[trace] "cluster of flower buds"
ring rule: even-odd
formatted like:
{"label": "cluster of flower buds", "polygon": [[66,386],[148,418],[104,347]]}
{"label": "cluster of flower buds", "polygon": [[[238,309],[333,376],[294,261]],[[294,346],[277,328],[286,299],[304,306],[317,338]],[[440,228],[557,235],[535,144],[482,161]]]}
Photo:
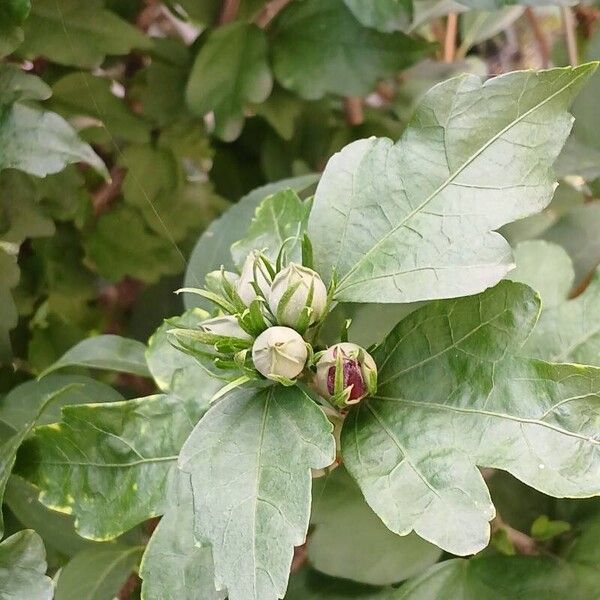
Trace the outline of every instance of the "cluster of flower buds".
{"label": "cluster of flower buds", "polygon": [[212,356],[216,365],[223,368],[236,368],[244,373],[243,379],[263,377],[291,386],[300,377],[331,404],[341,407],[358,402],[367,395],[375,392],[377,383],[377,370],[372,357],[362,348],[354,344],[343,342],[315,354],[310,343],[328,312],[331,295],[318,273],[306,266],[292,262],[285,266],[270,261],[263,253],[256,251],[248,255],[239,275],[222,269],[207,274],[205,289],[184,290],[199,294],[215,304],[221,314],[205,321],[195,330],[171,330],[173,335],[181,349],[195,355]]}

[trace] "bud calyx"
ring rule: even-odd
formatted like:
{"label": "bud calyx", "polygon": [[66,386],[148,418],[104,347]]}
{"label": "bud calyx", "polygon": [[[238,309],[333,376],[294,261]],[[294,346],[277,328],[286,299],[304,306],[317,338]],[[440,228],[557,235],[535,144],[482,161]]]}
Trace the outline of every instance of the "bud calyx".
{"label": "bud calyx", "polygon": [[308,357],[307,345],[299,333],[289,327],[275,326],[267,329],[256,338],[252,348],[252,359],[256,370],[269,379],[282,380],[292,380],[302,373]]}

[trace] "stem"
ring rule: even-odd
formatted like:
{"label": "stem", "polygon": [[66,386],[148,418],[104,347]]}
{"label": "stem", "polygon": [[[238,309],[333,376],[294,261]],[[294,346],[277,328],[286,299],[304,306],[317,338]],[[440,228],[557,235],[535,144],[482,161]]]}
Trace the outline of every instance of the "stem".
{"label": "stem", "polygon": [[110,181],[103,184],[102,186],[92,193],[92,200],[93,212],[96,217],[107,211],[115,198],[120,194],[121,188],[126,172],[126,170],[120,167],[113,167],[110,172]]}
{"label": "stem", "polygon": [[361,97],[348,97],[344,99],[344,109],[347,123],[352,126],[356,126],[362,124],[364,120],[363,101]]}
{"label": "stem", "polygon": [[578,55],[576,33],[576,25],[573,13],[571,7],[567,6],[561,6],[561,10],[566,41],[567,50],[570,64],[572,66],[578,66]]}
{"label": "stem", "polygon": [[452,63],[455,57],[456,49],[457,31],[458,17],[457,13],[450,13],[447,18],[446,30],[445,35],[444,42],[443,61],[447,63]]}
{"label": "stem", "polygon": [[219,19],[219,24],[224,25],[232,22],[236,19],[240,4],[240,0],[223,0],[223,2]]}
{"label": "stem", "polygon": [[525,16],[534,36],[540,56],[541,62],[543,68],[548,68],[550,60],[550,50],[548,42],[540,26],[537,16],[531,7],[526,7],[524,12]]}
{"label": "stem", "polygon": [[256,18],[254,23],[261,28],[266,28],[270,23],[284,7],[292,1],[290,0],[270,0]]}
{"label": "stem", "polygon": [[507,536],[512,543],[517,553],[523,555],[534,556],[540,554],[539,549],[535,540],[526,534],[512,527],[504,522],[499,514],[498,514],[491,523],[492,532],[502,529],[506,532]]}

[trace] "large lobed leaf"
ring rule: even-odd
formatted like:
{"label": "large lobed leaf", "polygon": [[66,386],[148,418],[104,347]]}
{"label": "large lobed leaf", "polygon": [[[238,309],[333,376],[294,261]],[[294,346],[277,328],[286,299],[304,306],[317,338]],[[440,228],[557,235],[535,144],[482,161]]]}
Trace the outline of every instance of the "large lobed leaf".
{"label": "large lobed leaf", "polygon": [[41,539],[34,531],[24,530],[13,535],[0,543],[0,597],[4,600],[52,600],[54,587],[51,579],[45,575],[47,565],[44,547]]}
{"label": "large lobed leaf", "polygon": [[570,365],[556,365],[516,356],[537,320],[540,300],[531,289],[521,284],[505,282],[478,296],[429,304],[403,320],[374,354],[380,370],[378,394],[351,411],[342,431],[342,451],[346,467],[358,482],[369,504],[391,530],[403,535],[412,530],[446,550],[462,556],[482,550],[489,542],[489,522],[495,513],[489,493],[477,466],[503,469],[540,491],[557,497],[587,497],[600,493],[600,443],[597,424],[600,417],[600,369]]}
{"label": "large lobed leaf", "polygon": [[183,471],[190,473],[194,497],[196,538],[211,543],[215,567],[215,581],[218,589],[227,588],[229,600],[274,600],[284,597],[294,548],[304,542],[309,520],[311,484],[310,468],[324,468],[334,460],[335,445],[331,426],[319,407],[298,387],[272,386],[262,390],[239,389],[207,412],[183,447],[179,463]]}
{"label": "large lobed leaf", "polygon": [[400,140],[395,144],[387,138],[360,140],[349,145],[330,160],[318,186],[309,225],[317,269],[327,278],[335,268],[339,279],[336,297],[343,301],[409,302],[477,293],[497,283],[513,266],[509,245],[494,229],[539,211],[550,202],[554,189],[553,164],[571,128],[572,119],[566,110],[577,92],[596,69],[596,63],[578,67],[535,72],[515,72],[483,82],[477,76],[463,75],[437,85],[426,94]]}

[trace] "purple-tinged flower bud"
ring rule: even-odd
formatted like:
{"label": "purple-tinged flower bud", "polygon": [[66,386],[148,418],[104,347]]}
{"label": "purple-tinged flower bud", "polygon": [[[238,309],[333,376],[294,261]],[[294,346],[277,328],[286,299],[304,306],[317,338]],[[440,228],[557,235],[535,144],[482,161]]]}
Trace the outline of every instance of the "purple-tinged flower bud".
{"label": "purple-tinged flower bud", "polygon": [[313,384],[316,391],[322,396],[339,406],[355,404],[369,394],[375,394],[377,387],[377,367],[372,357],[361,347],[353,343],[343,342],[333,346],[323,353],[317,362],[317,371]]}
{"label": "purple-tinged flower bud", "polygon": [[313,270],[292,262],[290,265],[278,273],[273,281],[268,298],[270,308],[279,324],[297,328],[300,326],[304,329],[321,320],[324,315],[327,304],[327,290],[319,274]]}
{"label": "purple-tinged flower bud", "polygon": [[252,348],[252,358],[256,370],[266,377],[272,379],[294,380],[303,370],[308,357],[308,350],[305,342],[299,333],[288,327],[275,326],[267,329],[257,337]]}

